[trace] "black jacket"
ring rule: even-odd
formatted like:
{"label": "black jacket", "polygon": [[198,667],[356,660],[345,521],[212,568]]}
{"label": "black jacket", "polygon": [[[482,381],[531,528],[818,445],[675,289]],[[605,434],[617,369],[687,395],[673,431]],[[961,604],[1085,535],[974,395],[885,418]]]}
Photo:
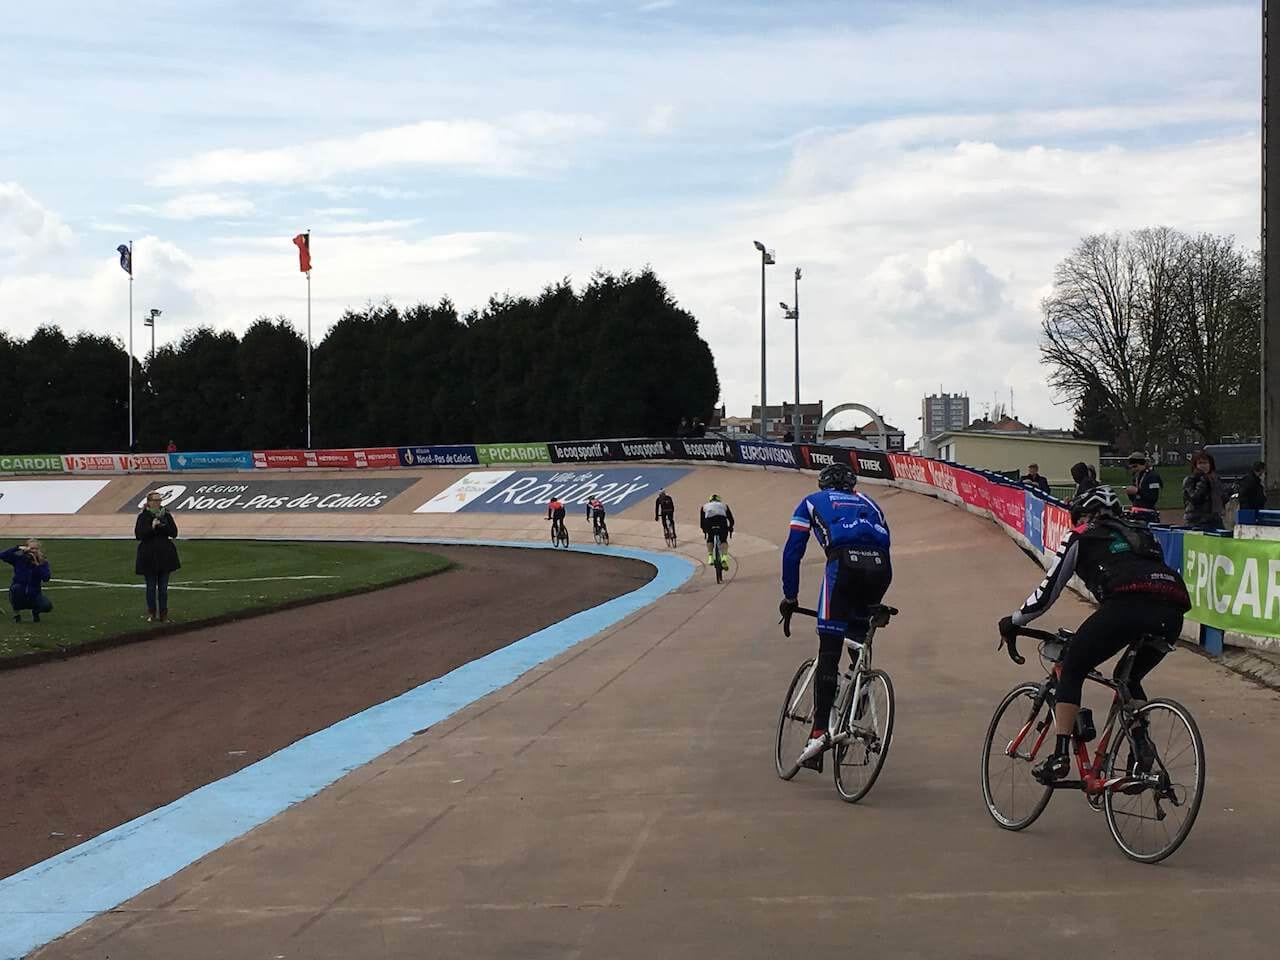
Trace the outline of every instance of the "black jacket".
{"label": "black jacket", "polygon": [[1038,475],[1034,477],[1028,474],[1021,477],[1020,482],[1025,485],[1033,487],[1039,490],[1046,495],[1050,495],[1051,491],[1049,481],[1042,475]]}
{"label": "black jacket", "polygon": [[138,541],[135,565],[135,574],[142,576],[170,573],[179,569],[181,565],[176,547],[171,540],[179,534],[172,513],[165,511],[159,526],[153,525],[153,515],[144,508],[135,521],[135,537]]}
{"label": "black jacket", "polygon": [[1185,611],[1190,609],[1190,602],[1182,575],[1166,565],[1158,543],[1145,525],[1112,518],[1102,519],[1075,527],[1063,541],[1044,579],[1012,618],[1014,625],[1025,626],[1048,610],[1065,588],[1073,575],[1079,575],[1086,587],[1100,604],[1118,596],[1146,596],[1154,602],[1171,604]]}
{"label": "black jacket", "polygon": [[657,497],[655,501],[655,520],[660,519],[660,515],[672,516],[674,513],[674,501],[669,495],[663,494]]}
{"label": "black jacket", "polygon": [[1141,475],[1136,484],[1137,493],[1128,496],[1133,506],[1156,510],[1160,496],[1162,484],[1161,478],[1154,469],[1148,468]]}
{"label": "black jacket", "polygon": [[1264,509],[1266,504],[1266,493],[1261,479],[1255,472],[1251,472],[1240,480],[1238,487],[1239,505],[1241,509],[1251,509],[1255,510]]}
{"label": "black jacket", "polygon": [[1222,525],[1223,499],[1221,484],[1216,476],[1197,472],[1185,478],[1183,487],[1184,519],[1187,525],[1218,527]]}

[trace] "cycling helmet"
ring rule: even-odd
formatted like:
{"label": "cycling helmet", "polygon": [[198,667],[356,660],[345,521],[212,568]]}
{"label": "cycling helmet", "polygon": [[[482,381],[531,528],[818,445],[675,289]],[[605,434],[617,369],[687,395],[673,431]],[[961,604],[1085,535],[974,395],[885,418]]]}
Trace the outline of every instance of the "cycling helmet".
{"label": "cycling helmet", "polygon": [[848,492],[853,490],[857,484],[856,475],[850,467],[841,463],[833,463],[823,468],[818,477],[818,483],[819,489],[834,489]]}
{"label": "cycling helmet", "polygon": [[1077,521],[1086,515],[1097,513],[1109,513],[1115,516],[1119,516],[1121,512],[1121,503],[1112,488],[1108,486],[1098,486],[1082,494],[1073,500],[1071,504],[1071,513],[1073,521]]}
{"label": "cycling helmet", "polygon": [[709,499],[709,502],[721,502],[721,497],[717,494],[712,494]]}

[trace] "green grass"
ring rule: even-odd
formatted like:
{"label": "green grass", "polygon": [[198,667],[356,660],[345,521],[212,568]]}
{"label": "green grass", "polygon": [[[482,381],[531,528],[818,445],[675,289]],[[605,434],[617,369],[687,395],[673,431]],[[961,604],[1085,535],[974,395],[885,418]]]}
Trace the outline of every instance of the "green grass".
{"label": "green grass", "polygon": [[[266,612],[279,606],[351,593],[443,571],[452,564],[443,557],[401,545],[179,540],[177,544],[183,566],[169,580],[169,620],[181,624]],[[131,540],[66,540],[44,540],[54,579],[45,588],[55,608],[36,625],[25,610],[22,624],[14,623],[5,592],[4,620],[0,627],[0,660],[91,643],[148,630],[142,578],[133,574],[136,543]]]}
{"label": "green grass", "polygon": [[[1179,509],[1183,508],[1182,491],[1182,482],[1186,472],[1184,467],[1175,466],[1168,468],[1156,467],[1162,481],[1161,495],[1158,504],[1158,509]],[[1130,470],[1123,467],[1103,467],[1099,472],[1099,479],[1102,484],[1112,486],[1121,497],[1122,501],[1127,504],[1127,498],[1123,494],[1123,488],[1132,483]]]}

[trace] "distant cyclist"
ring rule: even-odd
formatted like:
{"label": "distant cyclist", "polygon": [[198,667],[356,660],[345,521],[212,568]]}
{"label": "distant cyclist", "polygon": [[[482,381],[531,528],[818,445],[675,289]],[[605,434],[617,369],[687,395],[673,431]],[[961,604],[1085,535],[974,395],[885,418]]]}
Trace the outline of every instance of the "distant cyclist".
{"label": "distant cyclist", "polygon": [[713,537],[718,533],[721,543],[721,559],[722,563],[728,559],[727,540],[734,532],[734,520],[732,512],[718,494],[712,494],[700,511],[700,526],[705,536],[708,548],[708,565],[715,562],[712,543]]}
{"label": "distant cyclist", "polygon": [[605,523],[606,509],[604,503],[598,498],[593,496],[587,501],[586,508],[586,518],[592,521],[593,529],[593,534],[598,535],[605,529]]}
{"label": "distant cyclist", "polygon": [[552,521],[553,530],[560,531],[564,530],[564,521],[566,514],[565,507],[558,497],[554,497],[548,504],[547,519]]}
{"label": "distant cyclist", "polygon": [[[1065,537],[1043,581],[1017,612],[998,621],[1001,637],[1007,639],[1048,610],[1075,574],[1099,603],[1098,609],[1082,623],[1064,653],[1055,694],[1056,743],[1052,754],[1032,769],[1033,776],[1043,784],[1061,780],[1070,773],[1070,741],[1079,709],[1083,682],[1089,672],[1145,634],[1155,634],[1172,642],[1179,636],[1184,614],[1191,606],[1183,578],[1166,564],[1159,543],[1145,524],[1120,518],[1121,505],[1114,491],[1106,485],[1088,491],[1071,505],[1072,521],[1077,524]],[[1162,661],[1166,651],[1146,645],[1138,651],[1130,673],[1129,692],[1137,701],[1147,700],[1140,681]],[[1140,763],[1150,763],[1145,729],[1131,731]]]}
{"label": "distant cyclist", "polygon": [[829,718],[837,690],[839,661],[845,635],[855,639],[866,636],[870,627],[870,608],[882,600],[892,580],[889,531],[883,512],[872,499],[855,491],[856,476],[850,467],[839,463],[826,466],[818,476],[818,491],[802,499],[790,519],[790,534],[783,552],[781,613],[786,617],[799,607],[800,564],[811,534],[826,553],[826,566],[819,592],[817,629],[819,644],[814,691],[814,726],[800,760],[803,766],[821,771],[823,752],[830,747]]}
{"label": "distant cyclist", "polygon": [[674,502],[670,495],[664,489],[659,491],[655,503],[655,522],[661,521],[665,531],[669,531],[673,537],[675,533],[674,514]]}

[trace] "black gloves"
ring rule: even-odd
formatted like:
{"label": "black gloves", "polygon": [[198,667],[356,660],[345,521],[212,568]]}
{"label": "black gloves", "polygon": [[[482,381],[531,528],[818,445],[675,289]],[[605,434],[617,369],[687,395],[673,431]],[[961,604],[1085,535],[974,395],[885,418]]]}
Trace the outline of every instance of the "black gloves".
{"label": "black gloves", "polygon": [[782,617],[786,618],[793,614],[799,607],[799,603],[797,599],[785,598],[779,602],[779,612]]}
{"label": "black gloves", "polygon": [[1013,622],[1012,616],[1004,616],[998,623],[998,629],[1001,637],[1006,639],[1017,634],[1017,628]]}

